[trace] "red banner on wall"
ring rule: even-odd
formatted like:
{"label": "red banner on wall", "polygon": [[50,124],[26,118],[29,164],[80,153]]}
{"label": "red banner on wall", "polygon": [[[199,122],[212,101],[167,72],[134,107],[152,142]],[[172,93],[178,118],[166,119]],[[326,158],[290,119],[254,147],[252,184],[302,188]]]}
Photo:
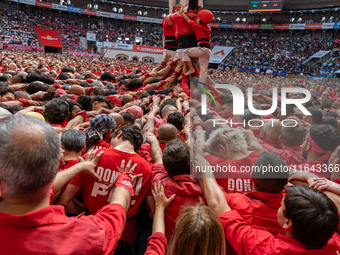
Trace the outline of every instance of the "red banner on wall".
{"label": "red banner on wall", "polygon": [[39,1],[37,0],[36,2],[36,6],[38,6],[48,8],[52,8],[52,3],[45,2]]}
{"label": "red banner on wall", "polygon": [[136,51],[146,52],[155,53],[161,53],[162,55],[163,51],[163,48],[159,47],[142,46],[140,45],[133,45],[133,50]]}
{"label": "red banner on wall", "polygon": [[58,33],[56,30],[52,30],[46,29],[35,28],[37,35],[38,36],[40,41],[43,46],[56,47],[62,47],[62,44]]}
{"label": "red banner on wall", "polygon": [[305,29],[322,29],[323,24],[321,23],[309,23],[311,24],[306,24]]}
{"label": "red banner on wall", "polygon": [[274,29],[289,29],[289,24],[275,24],[274,27]]}
{"label": "red banner on wall", "polygon": [[126,20],[137,21],[137,16],[127,15],[124,14],[124,19]]}
{"label": "red banner on wall", "polygon": [[247,29],[248,28],[248,24],[244,24],[234,23],[232,28],[239,29]]}
{"label": "red banner on wall", "polygon": [[97,11],[86,9],[82,9],[82,14],[84,14],[96,16],[97,15]]}

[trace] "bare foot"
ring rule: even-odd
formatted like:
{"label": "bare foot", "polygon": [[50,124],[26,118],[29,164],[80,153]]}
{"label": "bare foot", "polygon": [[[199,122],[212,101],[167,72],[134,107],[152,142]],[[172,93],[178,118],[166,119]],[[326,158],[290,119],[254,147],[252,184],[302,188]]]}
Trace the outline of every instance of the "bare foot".
{"label": "bare foot", "polygon": [[183,75],[187,76],[191,76],[190,75],[195,73],[195,69],[188,69],[190,70]]}

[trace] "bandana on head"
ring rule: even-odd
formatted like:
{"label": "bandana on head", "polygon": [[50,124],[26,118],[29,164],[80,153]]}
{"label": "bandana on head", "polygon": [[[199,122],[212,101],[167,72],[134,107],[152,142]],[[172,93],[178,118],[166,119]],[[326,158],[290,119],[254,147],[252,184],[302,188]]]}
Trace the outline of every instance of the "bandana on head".
{"label": "bandana on head", "polygon": [[316,143],[312,138],[311,139],[310,133],[309,131],[306,136],[306,138],[314,150],[318,153],[324,154],[326,154],[319,158],[320,161],[327,161],[331,155],[332,152],[331,151],[327,151],[323,149],[319,146]]}
{"label": "bandana on head", "polygon": [[98,135],[101,140],[104,138],[104,134],[111,130],[114,130],[116,126],[116,122],[114,118],[112,116],[105,114],[100,114],[96,116],[90,121],[90,127],[84,130],[85,133],[86,131],[89,138],[90,138],[96,135]]}

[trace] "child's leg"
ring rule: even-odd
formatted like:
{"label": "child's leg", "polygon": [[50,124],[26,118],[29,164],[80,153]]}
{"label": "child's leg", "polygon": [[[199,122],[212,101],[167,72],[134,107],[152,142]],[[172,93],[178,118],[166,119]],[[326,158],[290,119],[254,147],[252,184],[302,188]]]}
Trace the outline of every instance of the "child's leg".
{"label": "child's leg", "polygon": [[203,8],[203,0],[198,0],[198,6],[199,10]]}
{"label": "child's leg", "polygon": [[201,55],[199,59],[200,69],[200,71],[199,82],[205,84],[208,74],[208,68],[211,52],[208,48],[200,48],[202,49],[200,53],[201,53]]}
{"label": "child's leg", "polygon": [[180,0],[180,3],[182,7],[184,12],[187,13],[189,4],[189,0]]}
{"label": "child's leg", "polygon": [[184,50],[182,54],[182,58],[185,64],[187,64],[189,70],[185,73],[183,74],[187,76],[188,76],[196,72],[195,71],[195,70],[192,64],[190,57],[188,53],[190,52],[188,51],[194,48],[192,48]]}
{"label": "child's leg", "polygon": [[173,14],[173,9],[176,4],[176,0],[169,0],[169,13],[172,14]]}
{"label": "child's leg", "polygon": [[195,70],[193,66],[191,61],[187,61],[185,62],[187,65],[189,70],[185,73],[183,74],[186,76],[190,76],[190,75],[195,73]]}
{"label": "child's leg", "polygon": [[185,73],[188,71],[188,67],[186,63],[183,65],[183,67],[182,72]]}
{"label": "child's leg", "polygon": [[[189,69],[187,64],[184,62],[182,70],[182,71],[185,76],[185,73],[187,73]],[[178,80],[182,80],[183,76],[181,75],[178,79]]]}
{"label": "child's leg", "polygon": [[198,0],[198,5],[196,10],[196,14],[198,14],[203,7],[203,0]]}

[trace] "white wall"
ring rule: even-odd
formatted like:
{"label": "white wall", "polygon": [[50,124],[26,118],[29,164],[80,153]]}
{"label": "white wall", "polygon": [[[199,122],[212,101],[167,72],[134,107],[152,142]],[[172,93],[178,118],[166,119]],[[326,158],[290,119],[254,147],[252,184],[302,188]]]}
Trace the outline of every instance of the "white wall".
{"label": "white wall", "polygon": [[152,53],[135,51],[123,50],[119,49],[107,48],[102,48],[101,52],[103,57],[106,58],[116,59],[117,55],[126,55],[128,58],[128,60],[132,60],[134,56],[139,58],[137,59],[142,62],[144,57],[148,57],[153,58],[155,63],[160,63],[163,59],[163,54],[156,53]]}

